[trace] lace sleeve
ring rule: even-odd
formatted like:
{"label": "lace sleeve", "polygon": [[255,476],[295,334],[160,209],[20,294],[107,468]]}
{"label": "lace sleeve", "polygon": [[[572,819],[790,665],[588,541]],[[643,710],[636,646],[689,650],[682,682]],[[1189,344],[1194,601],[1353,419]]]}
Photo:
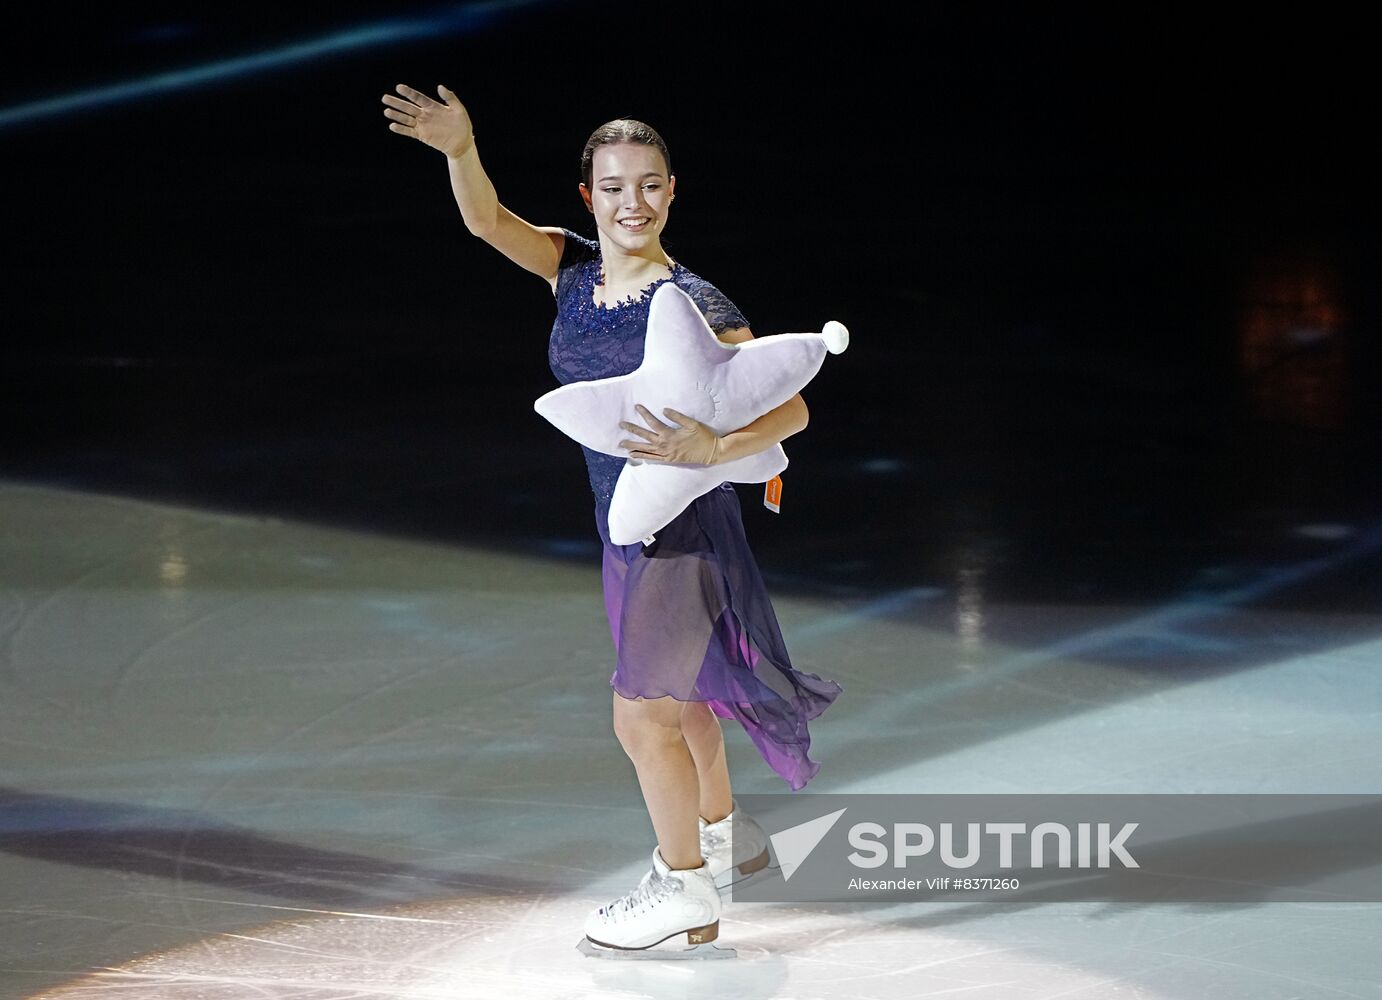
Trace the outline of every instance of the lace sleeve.
{"label": "lace sleeve", "polygon": [[563,227],[564,241],[562,254],[559,264],[556,298],[559,302],[564,296],[567,288],[575,279],[581,265],[598,255],[598,244],[570,230]]}
{"label": "lace sleeve", "polygon": [[709,282],[699,278],[689,283],[686,290],[703,314],[713,332],[718,335],[728,329],[751,326],[750,322],[726,295]]}

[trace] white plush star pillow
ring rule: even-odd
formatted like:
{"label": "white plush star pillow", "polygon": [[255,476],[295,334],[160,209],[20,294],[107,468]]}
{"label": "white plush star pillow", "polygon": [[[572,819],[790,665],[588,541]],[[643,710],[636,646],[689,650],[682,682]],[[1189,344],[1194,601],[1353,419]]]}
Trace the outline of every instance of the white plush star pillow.
{"label": "white plush star pillow", "polygon": [[[660,285],[651,298],[642,365],[631,373],[604,379],[569,383],[537,398],[533,408],[569,437],[598,452],[627,458],[629,449],[618,444],[629,436],[619,421],[639,421],[634,403],[642,403],[658,414],[665,406],[694,418],[722,437],[791,399],[817,374],[827,351],[838,354],[848,346],[848,330],[839,322],[829,321],[820,333],[783,333],[729,345],[719,341],[691,297],[671,281]],[[617,481],[608,515],[610,541],[618,545],[647,542],[696,498],[724,481],[747,483],[766,482],[787,467],[787,457],[780,444],[725,464],[704,465],[628,460]]]}

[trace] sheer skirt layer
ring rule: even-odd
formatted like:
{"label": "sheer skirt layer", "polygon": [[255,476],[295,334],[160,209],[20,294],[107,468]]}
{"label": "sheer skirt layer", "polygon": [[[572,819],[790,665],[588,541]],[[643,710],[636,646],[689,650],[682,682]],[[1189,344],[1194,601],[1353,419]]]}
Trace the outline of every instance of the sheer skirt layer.
{"label": "sheer skirt layer", "polygon": [[705,701],[720,718],[739,720],[767,764],[796,790],[802,789],[821,767],[807,755],[811,741],[806,722],[819,716],[843,690],[837,683],[793,669],[771,601],[745,535],[738,495],[727,482],[699,497],[657,535],[653,544],[614,545],[608,540],[607,508],[597,504],[596,520],[604,545],[602,572],[605,605],[616,653],[616,666],[609,683],[624,698],[671,696],[682,701]]}

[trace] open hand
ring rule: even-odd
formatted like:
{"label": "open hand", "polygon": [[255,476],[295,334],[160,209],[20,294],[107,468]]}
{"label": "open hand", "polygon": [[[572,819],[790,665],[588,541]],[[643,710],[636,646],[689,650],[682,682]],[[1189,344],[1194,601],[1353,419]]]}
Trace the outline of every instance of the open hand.
{"label": "open hand", "polygon": [[664,413],[674,421],[672,425],[658,420],[641,404],[634,405],[652,430],[621,420],[619,426],[640,436],[644,440],[638,441],[623,440],[619,442],[620,447],[631,448],[628,458],[678,464],[713,465],[719,461],[719,437],[709,428],[694,419],[670,408],[664,408]]}
{"label": "open hand", "polygon": [[404,84],[399,84],[396,89],[406,100],[386,94],[381,99],[387,106],[382,113],[392,120],[388,127],[391,131],[410,136],[454,158],[463,155],[473,144],[473,126],[467,111],[456,96],[444,86],[438,85],[438,93],[442,98],[441,103]]}

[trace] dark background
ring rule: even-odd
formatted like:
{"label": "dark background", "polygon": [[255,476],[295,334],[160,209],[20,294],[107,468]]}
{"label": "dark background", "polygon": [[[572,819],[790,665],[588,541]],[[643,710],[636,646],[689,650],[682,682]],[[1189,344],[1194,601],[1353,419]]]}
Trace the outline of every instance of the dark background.
{"label": "dark background", "polygon": [[1379,608],[1378,219],[1374,52],[1361,23],[1322,8],[1249,11],[1233,22],[1154,6],[1091,11],[888,5],[515,4],[482,6],[334,5],[317,13],[258,4],[210,11],[172,4],[26,13],[4,40],[0,127],[4,156],[5,478],[269,513],[599,562],[581,451],[533,412],[532,401],[555,385],[545,354],[554,308],[548,286],[469,235],[457,213],[442,154],[388,130],[380,97],[398,84],[454,90],[473,117],[481,160],[505,205],[529,221],[596,235],[577,193],[579,153],[591,130],[617,116],[649,121],[670,145],[679,198],[663,246],[734,299],[760,336],[846,322],[854,339],[805,390],[812,424],[788,442],[782,514],[764,511],[759,486],[739,485],[750,539],[771,585],[853,595],[936,585],[981,572],[989,599],[1123,601],[1244,593],[1254,602],[1349,612]]}

